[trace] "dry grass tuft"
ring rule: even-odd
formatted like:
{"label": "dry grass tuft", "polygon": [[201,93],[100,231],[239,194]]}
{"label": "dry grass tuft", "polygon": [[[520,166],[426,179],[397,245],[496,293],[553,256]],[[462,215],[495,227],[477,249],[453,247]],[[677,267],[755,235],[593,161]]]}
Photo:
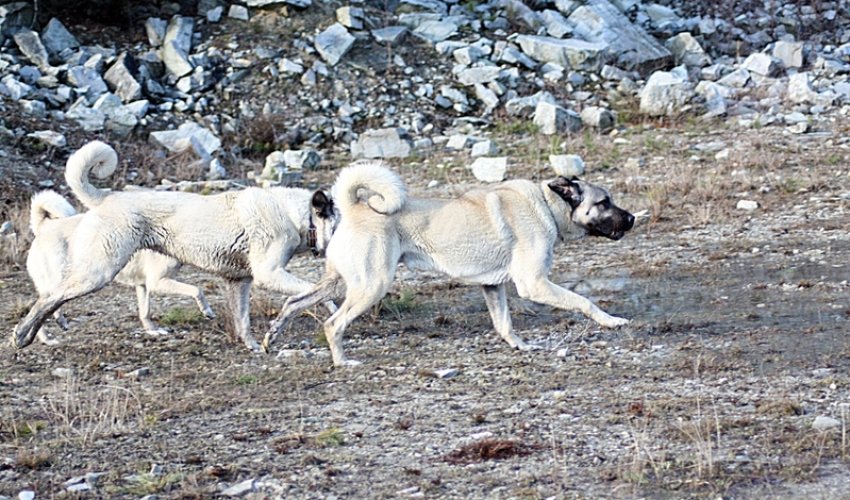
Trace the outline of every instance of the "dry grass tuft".
{"label": "dry grass tuft", "polygon": [[59,437],[71,441],[79,441],[87,445],[102,436],[119,434],[144,425],[144,412],[140,400],[132,389],[115,385],[99,386],[91,386],[80,384],[76,378],[72,376],[67,378],[45,397],[42,403],[52,425]]}
{"label": "dry grass tuft", "polygon": [[526,444],[516,440],[492,439],[481,440],[465,445],[460,448],[453,451],[447,455],[445,459],[448,463],[455,464],[466,464],[489,460],[501,460],[513,457],[530,455],[538,446]]}
{"label": "dry grass tuft", "polygon": [[16,455],[15,461],[16,466],[33,470],[49,467],[52,463],[53,457],[49,451],[36,448],[34,449],[19,449]]}

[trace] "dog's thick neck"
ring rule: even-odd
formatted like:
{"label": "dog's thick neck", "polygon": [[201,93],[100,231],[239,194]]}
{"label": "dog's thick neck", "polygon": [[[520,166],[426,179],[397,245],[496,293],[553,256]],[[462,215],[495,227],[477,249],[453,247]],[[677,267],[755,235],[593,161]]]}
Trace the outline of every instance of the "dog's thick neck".
{"label": "dog's thick neck", "polygon": [[[580,239],[587,235],[586,229],[573,222],[572,214],[575,209],[553,190],[550,186],[551,180],[546,180],[541,182],[540,187],[547,204],[553,213],[553,217],[558,230],[559,238],[563,241],[568,241]],[[563,216],[558,216],[558,214],[563,214]]]}

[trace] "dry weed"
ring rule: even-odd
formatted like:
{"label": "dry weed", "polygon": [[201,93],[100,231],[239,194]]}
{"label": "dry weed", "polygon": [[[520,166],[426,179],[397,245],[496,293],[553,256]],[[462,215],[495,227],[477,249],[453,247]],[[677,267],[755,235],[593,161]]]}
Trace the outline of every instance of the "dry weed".
{"label": "dry weed", "polygon": [[141,402],[132,389],[114,385],[96,387],[81,385],[75,377],[69,376],[43,399],[42,404],[58,435],[63,439],[80,441],[84,444],[90,443],[99,437],[123,432],[144,425],[144,414]]}
{"label": "dry weed", "polygon": [[526,456],[532,453],[538,447],[513,440],[496,439],[492,438],[473,442],[453,451],[447,455],[445,459],[448,463],[455,464],[466,464],[480,461],[505,459],[517,456]]}

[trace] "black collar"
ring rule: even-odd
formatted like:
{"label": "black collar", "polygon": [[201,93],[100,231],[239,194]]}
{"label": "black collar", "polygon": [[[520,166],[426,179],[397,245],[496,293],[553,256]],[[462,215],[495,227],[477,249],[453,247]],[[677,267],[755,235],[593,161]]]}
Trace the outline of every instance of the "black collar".
{"label": "black collar", "polygon": [[318,255],[317,240],[316,227],[313,221],[312,213],[310,213],[309,220],[309,225],[307,237],[307,242],[308,246],[312,251],[314,255]]}

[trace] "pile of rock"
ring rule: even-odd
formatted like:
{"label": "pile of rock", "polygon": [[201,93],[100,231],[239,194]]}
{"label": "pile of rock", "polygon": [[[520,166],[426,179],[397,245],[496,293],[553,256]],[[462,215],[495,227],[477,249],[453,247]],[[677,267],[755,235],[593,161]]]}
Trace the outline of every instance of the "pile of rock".
{"label": "pile of rock", "polygon": [[[235,37],[225,47],[200,38],[198,25],[226,21],[234,34],[245,29],[245,22],[298,16],[306,9],[321,9],[308,1],[250,0],[238,3],[209,0],[198,2],[197,17],[148,18],[144,23],[149,45],[130,47],[83,46],[54,18],[39,33],[25,28],[33,16],[26,2],[5,5],[0,12],[2,32],[10,35],[16,50],[0,55],[0,93],[15,101],[26,114],[72,120],[88,131],[107,129],[122,135],[149,124],[145,116],[180,126],[176,131],[150,135],[165,147],[193,148],[201,158],[211,162],[221,144],[215,136],[241,129],[240,122],[266,113],[287,116],[291,130],[303,130],[311,150],[343,144],[353,157],[405,157],[415,150],[442,145],[491,157],[499,146],[484,142],[494,112],[530,122],[542,134],[571,134],[587,126],[603,132],[615,128],[617,103],[638,99],[640,112],[653,116],[697,113],[707,118],[734,117],[741,126],[783,125],[801,134],[820,120],[850,111],[850,9],[841,2],[820,2],[817,9],[789,4],[727,20],[706,14],[682,15],[695,7],[684,0],[664,6],[635,0],[537,1],[535,10],[519,0],[493,0],[464,4],[449,0],[400,0],[391,16],[359,2],[337,9],[313,32],[293,34],[286,46],[241,48]],[[830,22],[831,37],[817,34],[807,41],[793,38],[814,17]],[[361,67],[362,52],[386,52],[385,73],[379,76]],[[272,178],[285,178],[280,162],[272,161],[264,173]],[[754,50],[745,57],[734,52],[743,45]],[[460,146],[450,140],[457,135],[467,136]],[[404,56],[427,60],[413,65]],[[281,14],[281,4],[295,9]]]}

